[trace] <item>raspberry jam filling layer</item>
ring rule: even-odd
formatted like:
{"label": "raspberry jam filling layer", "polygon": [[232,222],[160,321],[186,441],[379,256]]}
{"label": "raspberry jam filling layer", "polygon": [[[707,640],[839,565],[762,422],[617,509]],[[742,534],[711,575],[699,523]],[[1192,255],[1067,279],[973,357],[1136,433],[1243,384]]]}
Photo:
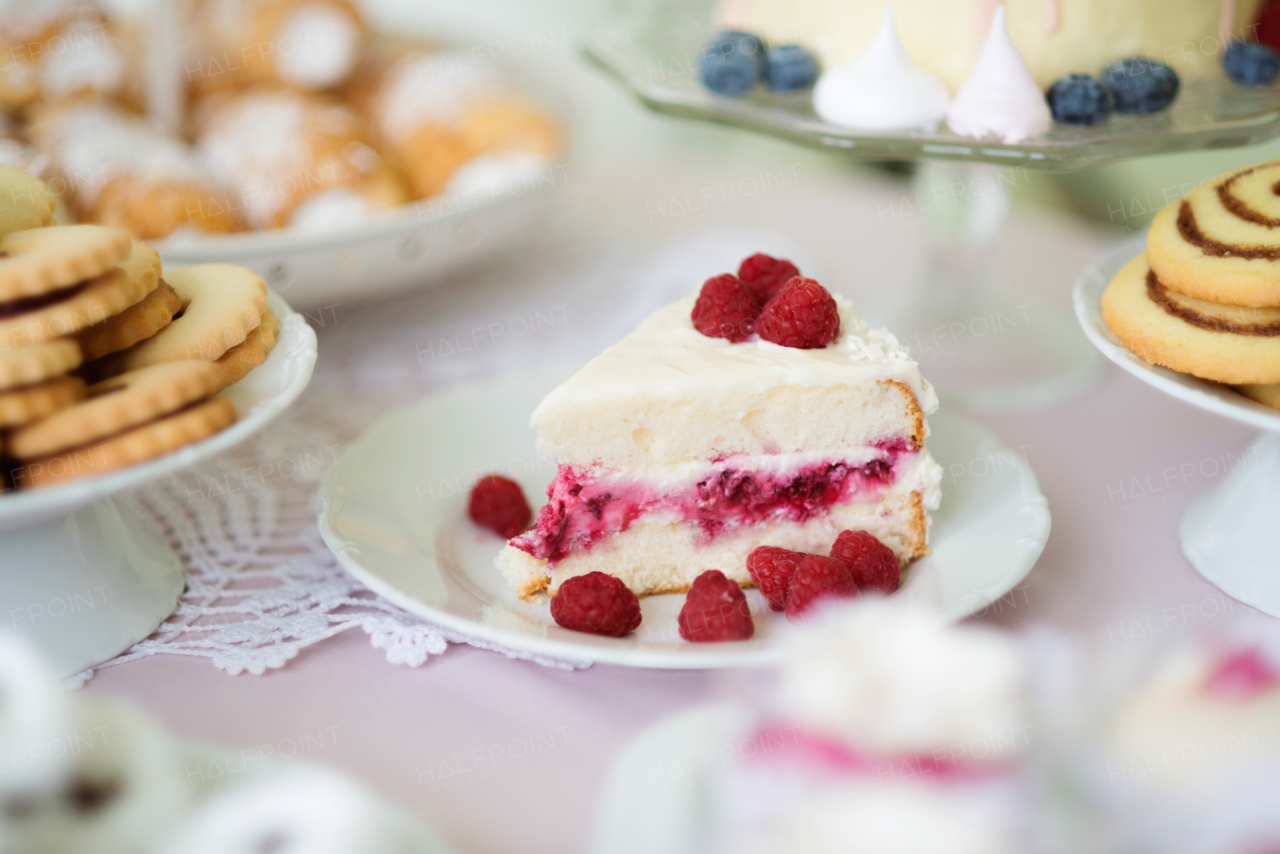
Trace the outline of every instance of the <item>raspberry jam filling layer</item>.
{"label": "raspberry jam filling layer", "polygon": [[598,476],[573,466],[560,466],[556,478],[547,486],[548,502],[539,510],[534,528],[511,540],[511,545],[537,558],[555,562],[575,551],[590,549],[607,535],[627,530],[638,517],[657,512],[668,513],[697,526],[706,542],[737,528],[769,521],[804,522],[827,511],[834,505],[854,501],[877,502],[896,480],[905,463],[919,452],[900,439],[876,445],[876,457],[865,462],[832,461],[811,463],[789,471],[752,471],[736,467],[732,458],[714,463],[710,472],[688,488],[664,493],[641,480]]}

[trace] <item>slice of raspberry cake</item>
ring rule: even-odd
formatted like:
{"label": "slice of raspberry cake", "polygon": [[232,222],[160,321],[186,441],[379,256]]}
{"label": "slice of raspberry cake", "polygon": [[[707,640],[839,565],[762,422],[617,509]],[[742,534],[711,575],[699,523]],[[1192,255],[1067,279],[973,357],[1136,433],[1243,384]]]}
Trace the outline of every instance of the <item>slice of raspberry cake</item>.
{"label": "slice of raspberry cake", "polygon": [[526,598],[587,572],[601,571],[621,579],[638,595],[685,591],[702,572],[715,568],[745,587],[753,585],[745,561],[760,544],[826,555],[841,530],[869,530],[906,563],[927,553],[927,509],[937,508],[942,471],[925,449],[926,415],[936,409],[937,397],[906,350],[888,331],[869,329],[847,300],[832,296],[813,280],[799,278],[789,263],[754,255],[738,272],[710,279],[700,292],[662,308],[545,397],[532,415],[541,453],[559,464],[533,528],[508,541],[496,563],[517,593]]}

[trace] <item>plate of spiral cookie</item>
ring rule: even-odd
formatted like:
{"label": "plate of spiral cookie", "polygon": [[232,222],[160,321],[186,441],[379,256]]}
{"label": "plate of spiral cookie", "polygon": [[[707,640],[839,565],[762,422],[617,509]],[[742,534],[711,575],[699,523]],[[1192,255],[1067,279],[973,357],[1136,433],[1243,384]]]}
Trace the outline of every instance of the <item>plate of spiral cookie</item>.
{"label": "plate of spiral cookie", "polygon": [[[4,488],[0,493],[0,609],[16,629],[31,635],[63,673],[72,674],[112,656],[150,634],[172,610],[184,585],[182,564],[161,537],[112,499],[115,494],[174,474],[227,449],[261,429],[289,406],[308,384],[316,357],[316,337],[301,315],[251,271],[234,265],[214,264],[162,270],[158,254],[123,231],[95,225],[59,226],[19,221],[25,228],[0,235],[0,427],[3,431]],[[76,621],[38,620],[34,616],[60,604],[64,611],[97,589],[111,594],[78,610]],[[16,170],[0,171],[0,179],[31,181]]]}
{"label": "plate of spiral cookie", "polygon": [[1247,167],[1204,182],[1157,214],[1148,232],[1105,250],[1077,279],[1073,295],[1077,317],[1086,334],[1103,354],[1136,378],[1185,403],[1262,431],[1215,487],[1197,498],[1187,509],[1177,531],[1184,556],[1201,575],[1224,592],[1271,615],[1280,617],[1280,578],[1277,574],[1272,532],[1280,470],[1280,245],[1270,225],[1280,220],[1280,201],[1273,189],[1280,180],[1280,161]]}

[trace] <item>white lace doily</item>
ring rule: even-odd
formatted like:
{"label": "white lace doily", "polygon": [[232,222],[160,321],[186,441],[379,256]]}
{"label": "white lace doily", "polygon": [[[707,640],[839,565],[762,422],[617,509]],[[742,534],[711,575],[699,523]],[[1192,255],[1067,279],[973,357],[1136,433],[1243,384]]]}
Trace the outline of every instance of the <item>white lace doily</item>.
{"label": "white lace doily", "polygon": [[[316,526],[316,486],[325,464],[333,461],[345,440],[316,427],[306,409],[287,414],[255,440],[216,460],[130,494],[121,501],[142,520],[161,530],[187,569],[187,587],[174,614],[154,633],[102,667],[160,653],[201,656],[229,674],[260,673],[286,665],[301,649],[353,628],[363,629],[391,663],[418,666],[447,649],[449,643],[466,643],[562,669],[585,667],[588,663],[562,661],[503,649],[430,624],[381,599],[346,573],[322,541]],[[75,679],[81,683],[93,674],[89,670]]]}
{"label": "white lace doily", "polygon": [[[229,674],[260,673],[283,666],[303,648],[355,627],[365,631],[390,662],[417,666],[456,643],[465,643],[556,668],[583,669],[589,662],[560,660],[504,649],[428,623],[381,599],[347,574],[321,540],[316,523],[317,486],[324,470],[350,441],[381,414],[448,384],[528,365],[533,359],[587,358],[629,330],[638,318],[695,286],[707,275],[760,247],[771,248],[778,238],[767,234],[709,234],[667,250],[656,264],[649,246],[581,240],[571,226],[557,234],[541,233],[493,264],[419,294],[383,304],[347,308],[340,303],[306,313],[319,337],[319,359],[313,381],[298,403],[257,436],[218,459],[119,498],[132,512],[161,531],[185,563],[188,582],[177,611],[151,636],[99,668],[161,653],[201,656]],[[527,317],[551,319],[531,332]],[[73,684],[92,677],[92,669],[72,679]]]}

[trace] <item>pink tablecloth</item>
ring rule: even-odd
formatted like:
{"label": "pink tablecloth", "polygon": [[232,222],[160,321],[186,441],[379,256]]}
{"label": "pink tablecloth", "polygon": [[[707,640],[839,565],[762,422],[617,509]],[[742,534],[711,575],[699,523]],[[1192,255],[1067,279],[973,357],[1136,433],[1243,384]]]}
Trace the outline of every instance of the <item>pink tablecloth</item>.
{"label": "pink tablecloth", "polygon": [[[716,673],[595,668],[565,673],[459,645],[417,669],[392,664],[357,630],[307,649],[283,668],[261,677],[225,675],[201,659],[156,656],[101,671],[85,690],[134,698],[179,733],[240,748],[244,764],[269,756],[305,755],[349,769],[429,818],[464,852],[515,854],[582,850],[606,768],[627,738],[649,723],[714,695],[722,684]],[[627,269],[659,246],[714,228],[770,228],[808,248],[834,287],[859,299],[904,284],[920,269],[919,218],[902,214],[903,185],[832,168],[825,161],[784,146],[769,145],[747,157],[707,158],[694,166],[623,170],[585,165],[576,171],[555,221],[512,256],[390,305],[335,305],[320,330],[321,357],[311,401],[364,408],[368,417],[430,389],[552,354],[585,356],[639,318],[619,315]],[[1176,402],[1114,371],[1088,395],[1041,413],[983,419],[1011,446],[1022,449],[1038,474],[1053,514],[1053,537],[1027,581],[980,617],[1007,628],[1045,621],[1108,650],[1158,641],[1189,631],[1221,629],[1247,610],[1201,580],[1179,553],[1174,532],[1184,506],[1219,479],[1225,464],[1251,439],[1250,431]],[[1057,215],[1018,210],[998,249],[1004,275],[1034,287],[1066,312],[1072,278],[1111,237]],[[560,306],[565,323],[530,338],[495,342],[474,352],[424,360],[415,342],[451,335],[478,325]],[[703,190],[769,170],[787,177],[767,192],[726,198]],[[735,135],[714,130],[707,138],[731,147]],[[233,768],[189,768],[190,774],[236,773]]]}

